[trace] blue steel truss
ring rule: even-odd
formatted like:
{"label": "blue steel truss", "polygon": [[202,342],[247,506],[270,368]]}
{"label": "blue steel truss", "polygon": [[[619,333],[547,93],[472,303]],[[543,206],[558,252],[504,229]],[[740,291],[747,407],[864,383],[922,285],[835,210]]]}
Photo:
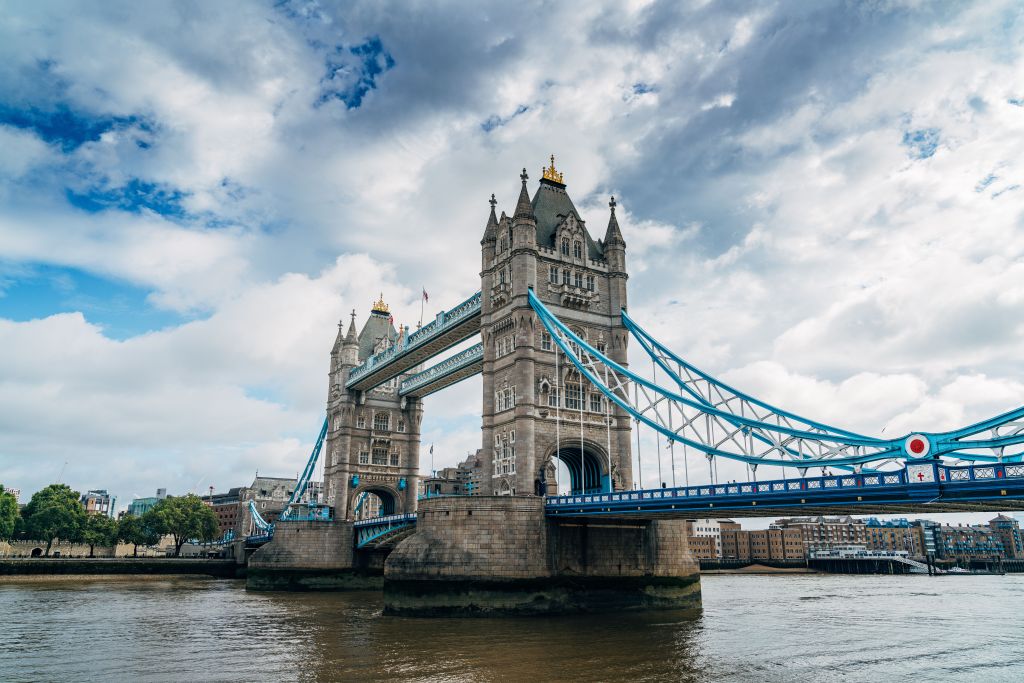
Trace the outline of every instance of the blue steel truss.
{"label": "blue steel truss", "polygon": [[354,525],[356,547],[361,548],[366,546],[382,537],[402,529],[408,528],[416,524],[417,513],[403,513],[376,517],[364,520],[356,521]]}
{"label": "blue steel truss", "polygon": [[402,381],[399,390],[401,396],[410,395],[420,397],[428,395],[481,372],[483,360],[483,346],[480,342],[427,369]]}
{"label": "blue steel truss", "polygon": [[288,502],[282,512],[280,520],[321,520],[330,518],[329,507],[313,503],[299,504],[300,501],[308,486],[316,467],[328,429],[328,420],[326,417],[312,452]]}
{"label": "blue steel truss", "polygon": [[478,292],[449,311],[443,311],[432,321],[420,329],[406,336],[397,344],[368,358],[360,365],[351,370],[345,386],[350,389],[367,390],[398,375],[422,361],[434,356],[475,334],[478,330],[481,311],[482,292]]}
{"label": "blue steel truss", "polygon": [[802,468],[829,466],[852,467],[859,471],[866,465],[898,464],[927,455],[965,461],[1020,462],[1024,443],[1024,407],[959,430],[939,433],[919,432],[895,439],[880,439],[837,428],[784,411],[739,392],[693,367],[661,345],[623,312],[622,320],[633,337],[676,386],[668,389],[625,368],[590,346],[546,308],[531,289],[528,301],[562,353],[591,384],[635,419],[675,442],[691,447],[711,458],[723,457],[744,462],[754,467],[761,464]]}
{"label": "blue steel truss", "polygon": [[1024,509],[1024,463],[947,466],[935,460],[909,462],[905,468],[896,471],[749,482],[706,484],[687,487],[551,496],[544,501],[548,516],[591,516],[627,514],[631,516],[673,516],[692,515],[767,516],[784,512],[820,513],[837,510],[855,514],[916,511],[945,512],[984,512]]}

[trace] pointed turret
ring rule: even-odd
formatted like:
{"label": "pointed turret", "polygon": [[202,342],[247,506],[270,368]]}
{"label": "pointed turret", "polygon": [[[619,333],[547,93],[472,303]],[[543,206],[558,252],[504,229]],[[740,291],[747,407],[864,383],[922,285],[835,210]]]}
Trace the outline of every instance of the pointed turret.
{"label": "pointed turret", "polygon": [[513,218],[516,223],[526,220],[536,223],[532,204],[527,188],[527,183],[528,177],[525,167],[520,176],[522,183],[521,190]]}
{"label": "pointed turret", "polygon": [[[341,346],[341,363],[344,365],[351,365],[353,366],[358,364],[358,339],[355,321],[356,315],[355,308],[351,313],[351,318],[349,327]],[[341,324],[339,321],[339,336],[340,338]]]}
{"label": "pointed turret", "polygon": [[498,223],[495,210],[496,202],[495,196],[493,193],[489,201],[490,205],[490,212],[481,243],[496,242]]}
{"label": "pointed turret", "polygon": [[610,216],[608,225],[604,239],[603,246],[607,249],[610,247],[620,247],[624,249],[626,246],[616,218],[615,209],[617,204],[613,195],[609,203],[610,211]]}

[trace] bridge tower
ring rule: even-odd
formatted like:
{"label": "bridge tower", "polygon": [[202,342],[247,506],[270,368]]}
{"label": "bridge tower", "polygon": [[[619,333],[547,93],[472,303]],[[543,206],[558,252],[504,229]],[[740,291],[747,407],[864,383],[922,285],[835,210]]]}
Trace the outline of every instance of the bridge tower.
{"label": "bridge tower", "polygon": [[482,421],[484,464],[482,487],[484,495],[526,495],[556,492],[556,461],[561,460],[569,472],[571,490],[594,491],[631,488],[630,419],[626,413],[584,382],[564,357],[556,359],[556,348],[529,305],[528,290],[532,288],[545,304],[581,337],[625,367],[627,360],[627,332],[618,313],[627,305],[626,247],[615,214],[614,197],[604,238],[594,241],[567,192],[563,174],[556,170],[553,155],[549,166],[542,169],[540,183],[532,199],[528,194],[526,169],[522,171],[519,197],[512,216],[496,214],[494,197],[481,244],[482,338],[484,351]]}
{"label": "bridge tower", "polygon": [[[396,330],[388,306],[381,297],[373,306],[363,328],[357,334],[354,310],[346,334],[341,322],[331,356],[327,412],[329,423],[324,449],[325,465],[325,493],[328,504],[333,505],[335,519],[342,520],[374,515],[410,512],[415,510],[419,462],[420,425],[422,415],[422,400],[412,397],[400,397],[397,390],[401,375],[369,391],[349,390],[344,386],[351,370],[373,354],[401,342],[403,336],[408,335],[408,327]],[[366,499],[365,507],[356,508],[363,493],[375,495]]]}

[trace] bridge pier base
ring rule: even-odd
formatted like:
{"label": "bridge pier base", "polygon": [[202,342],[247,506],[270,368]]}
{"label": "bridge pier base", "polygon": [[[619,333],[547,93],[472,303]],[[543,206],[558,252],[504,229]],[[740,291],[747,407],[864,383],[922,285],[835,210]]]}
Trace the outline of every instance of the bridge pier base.
{"label": "bridge pier base", "polygon": [[548,520],[541,497],[448,497],[421,501],[416,533],[398,545],[384,564],[385,614],[429,616],[442,615],[535,614],[664,609],[693,609],[701,607],[699,569],[689,553],[684,520],[570,519]]}
{"label": "bridge pier base", "polygon": [[380,589],[383,579],[383,562],[375,555],[354,551],[354,530],[352,521],[277,521],[273,539],[258,549],[248,560],[246,588],[250,590],[320,591]]}

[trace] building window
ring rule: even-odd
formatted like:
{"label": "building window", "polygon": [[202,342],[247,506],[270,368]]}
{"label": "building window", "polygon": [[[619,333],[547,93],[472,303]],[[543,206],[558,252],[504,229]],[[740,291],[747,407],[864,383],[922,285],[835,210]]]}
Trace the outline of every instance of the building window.
{"label": "building window", "polygon": [[561,253],[566,256],[570,255],[569,254],[569,246],[570,242],[568,238],[563,238],[561,241]]}
{"label": "building window", "polygon": [[506,281],[506,275],[505,270],[503,267],[499,272],[499,284],[504,284]]}
{"label": "building window", "polygon": [[399,420],[397,424],[397,431],[401,433],[405,433],[405,424],[404,420]]}
{"label": "building window", "polygon": [[582,405],[581,388],[579,384],[566,384],[566,396],[565,405],[566,409],[575,410],[580,410]]}
{"label": "building window", "polygon": [[573,245],[574,257],[578,259],[582,258],[582,247],[580,241],[575,241]]}
{"label": "building window", "polygon": [[366,421],[365,416],[361,415],[357,417],[356,427],[361,429],[365,429],[366,425]]}
{"label": "building window", "polygon": [[595,291],[595,279],[593,275],[587,275],[587,282],[586,289],[592,292]]}
{"label": "building window", "polygon": [[595,348],[599,353],[604,354],[606,351],[606,346],[604,341],[599,341],[594,344]]}
{"label": "building window", "polygon": [[583,288],[583,278],[582,273],[577,272],[575,275],[575,288]]}
{"label": "building window", "polygon": [[369,451],[360,451],[359,456],[359,464],[364,464],[364,465],[369,463]]}
{"label": "building window", "polygon": [[514,386],[498,390],[495,394],[495,408],[497,412],[508,410],[514,407],[516,398]]}
{"label": "building window", "polygon": [[400,460],[399,453],[393,452],[390,456],[390,462],[391,466],[399,466]]}
{"label": "building window", "polygon": [[599,393],[589,393],[590,401],[590,411],[592,412],[599,413],[603,412],[603,396]]}
{"label": "building window", "polygon": [[373,428],[376,431],[389,431],[389,413],[374,413]]}
{"label": "building window", "polygon": [[549,266],[549,282],[554,284],[558,284],[558,268],[554,266]]}
{"label": "building window", "polygon": [[557,407],[559,404],[559,392],[557,388],[552,388],[549,393],[548,398],[548,405],[552,407]]}
{"label": "building window", "polygon": [[505,251],[507,248],[507,239],[504,237],[502,237],[500,242],[500,246],[499,251]]}
{"label": "building window", "polygon": [[563,269],[562,274],[562,285],[571,285],[571,273],[567,270]]}
{"label": "building window", "polygon": [[545,351],[552,351],[552,339],[550,334],[546,332],[542,332],[541,337],[541,349]]}
{"label": "building window", "polygon": [[387,465],[387,450],[383,447],[374,447],[372,451],[372,464],[377,465]]}

